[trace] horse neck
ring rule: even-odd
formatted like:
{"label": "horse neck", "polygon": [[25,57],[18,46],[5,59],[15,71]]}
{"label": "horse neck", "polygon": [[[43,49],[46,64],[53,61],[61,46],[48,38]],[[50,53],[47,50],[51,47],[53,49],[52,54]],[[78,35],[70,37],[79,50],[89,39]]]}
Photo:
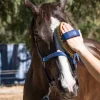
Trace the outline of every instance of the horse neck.
{"label": "horse neck", "polygon": [[100,42],[96,41],[97,40],[88,39],[84,38],[84,41],[85,45],[90,52],[96,57],[100,60]]}
{"label": "horse neck", "polygon": [[[100,47],[100,42],[94,41],[96,40],[86,39],[85,37],[84,41],[85,45],[90,52],[97,58],[100,59],[100,50],[99,52],[100,49],[99,50],[98,45]],[[87,83],[88,79],[87,81],[88,78],[86,77],[92,77],[93,78],[86,68],[82,62],[81,65],[80,63],[78,68],[80,69],[78,69],[80,74],[79,76],[83,75],[84,78],[85,76],[84,80],[85,78]]]}
{"label": "horse neck", "polygon": [[[79,94],[79,98],[83,98],[81,97],[90,93],[90,91],[93,91],[93,87],[95,92],[96,90],[95,89],[100,85],[92,76],[88,71],[86,67],[85,67],[83,63],[79,63],[77,69],[78,67],[78,72],[79,86],[79,91],[80,89]],[[98,49],[96,45],[98,45],[98,42],[93,42],[92,40],[88,39],[85,40],[86,45],[90,52],[98,58],[100,56],[100,52],[96,50]],[[91,46],[93,46],[94,44],[94,47],[91,48]],[[86,44],[90,43],[89,44],[89,45]],[[100,43],[99,44],[100,46]]]}

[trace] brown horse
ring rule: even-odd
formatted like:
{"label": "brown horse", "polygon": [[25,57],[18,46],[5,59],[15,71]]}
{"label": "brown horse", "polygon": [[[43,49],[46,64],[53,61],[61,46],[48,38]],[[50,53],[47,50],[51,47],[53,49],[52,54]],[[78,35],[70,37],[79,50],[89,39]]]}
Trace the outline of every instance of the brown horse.
{"label": "brown horse", "polygon": [[[29,71],[28,71],[24,87],[24,94],[23,99],[26,100],[41,100],[44,96],[48,94],[48,96],[50,99],[51,100],[100,100],[99,89],[100,91],[100,83],[97,82],[89,73],[81,61],[81,63],[78,63],[78,77],[79,87],[78,96],[77,94],[78,86],[77,80],[73,74],[73,69],[72,71],[71,66],[68,59],[64,56],[60,56],[51,58],[45,62],[43,60],[44,57],[48,57],[46,56],[55,52],[58,52],[62,50],[58,43],[55,39],[54,36],[54,32],[57,26],[59,26],[60,22],[69,22],[66,18],[64,11],[64,8],[66,4],[66,0],[60,0],[60,2],[51,3],[47,3],[43,4],[42,5],[37,7],[28,0],[25,0],[25,2],[26,6],[30,8],[33,14],[33,18],[30,29],[31,41],[32,41],[31,46],[32,44],[32,62]],[[85,42],[88,49],[99,59],[100,59],[100,43],[94,40],[86,39],[84,39],[84,43]],[[42,100],[45,100],[49,100],[45,98]],[[57,43],[57,44],[55,43],[56,41]],[[50,96],[49,94],[50,92]]]}

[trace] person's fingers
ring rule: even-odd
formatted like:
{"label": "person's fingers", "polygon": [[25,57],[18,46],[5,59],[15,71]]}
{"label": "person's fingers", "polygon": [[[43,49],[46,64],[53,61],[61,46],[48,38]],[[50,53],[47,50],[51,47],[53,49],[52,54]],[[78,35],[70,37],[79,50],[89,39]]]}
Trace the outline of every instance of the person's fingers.
{"label": "person's fingers", "polygon": [[61,34],[64,34],[66,32],[62,29],[64,28],[61,29]]}
{"label": "person's fingers", "polygon": [[67,23],[64,23],[63,25],[65,32],[71,31],[70,30],[70,29]]}
{"label": "person's fingers", "polygon": [[73,28],[70,24],[64,23],[64,24],[68,31],[73,30]]}
{"label": "person's fingers", "polygon": [[60,30],[62,34],[68,31],[69,31],[67,27],[66,25],[65,27],[65,22],[62,22],[60,25]]}
{"label": "person's fingers", "polygon": [[60,25],[60,33],[62,34],[66,32],[64,31],[62,25],[63,27],[64,22],[63,21]]}
{"label": "person's fingers", "polygon": [[64,32],[68,32],[69,30],[67,26],[67,25],[64,24],[62,27],[64,31]]}
{"label": "person's fingers", "polygon": [[74,29],[73,28],[70,24],[63,22],[62,22],[60,26],[60,30],[62,34],[63,33],[67,32]]}
{"label": "person's fingers", "polygon": [[68,28],[71,30],[73,30],[73,27],[69,24],[68,23]]}

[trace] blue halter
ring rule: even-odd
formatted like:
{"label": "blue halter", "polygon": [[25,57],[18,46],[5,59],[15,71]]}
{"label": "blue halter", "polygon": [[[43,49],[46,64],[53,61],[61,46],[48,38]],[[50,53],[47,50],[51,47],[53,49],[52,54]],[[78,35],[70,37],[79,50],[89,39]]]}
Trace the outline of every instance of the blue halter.
{"label": "blue halter", "polygon": [[42,58],[42,61],[45,62],[55,57],[62,56],[64,56],[68,58],[70,62],[76,66],[76,59],[77,59],[79,63],[80,61],[80,59],[77,53],[75,53],[72,59],[68,53],[65,53],[61,51],[58,52],[55,52],[51,54],[49,54],[49,55]]}
{"label": "blue halter", "polygon": [[[75,66],[73,67],[76,67],[77,63],[76,62],[76,58],[79,62],[80,60],[80,59],[77,53],[74,54],[73,58],[71,57],[70,56],[67,52],[59,51],[52,53],[47,56],[43,57],[44,58],[41,57],[43,63],[43,67],[46,75],[49,82],[49,84],[50,84],[52,80],[50,78],[48,74],[46,69],[45,68],[45,64],[44,63],[49,60],[56,57],[60,56],[64,56],[67,57],[70,62],[71,63]],[[73,30],[72,35],[68,35],[67,37],[67,34],[63,35],[62,38],[63,40],[71,38],[77,35],[79,36],[79,34],[74,34],[79,32],[75,31],[75,33]],[[49,100],[49,95],[45,95],[42,99],[43,100]],[[36,43],[38,51],[40,56],[41,56],[40,52],[38,48],[38,46]],[[73,69],[75,70],[76,68]]]}
{"label": "blue halter", "polygon": [[65,53],[61,51],[57,52],[55,52],[51,54],[50,54],[47,56],[42,58],[42,61],[45,62],[55,57],[59,56],[63,56],[67,57]]}
{"label": "blue halter", "polygon": [[[45,67],[45,62],[51,59],[59,56],[63,56],[67,57],[70,62],[70,63],[74,65],[74,67],[76,67],[77,63],[76,65],[76,58],[79,62],[80,60],[78,54],[75,53],[73,57],[74,58],[70,57],[70,56],[67,52],[59,51],[58,53],[58,51],[48,55],[49,56],[42,57],[40,51],[38,47],[37,39],[34,37],[35,39],[35,43],[38,53],[39,54],[42,61],[42,66],[44,70],[47,77],[49,83],[51,83],[52,80],[51,80]],[[76,68],[72,68],[75,69],[76,69]],[[74,34],[74,36],[75,36],[75,35]],[[72,37],[72,36],[71,35],[71,37]]]}

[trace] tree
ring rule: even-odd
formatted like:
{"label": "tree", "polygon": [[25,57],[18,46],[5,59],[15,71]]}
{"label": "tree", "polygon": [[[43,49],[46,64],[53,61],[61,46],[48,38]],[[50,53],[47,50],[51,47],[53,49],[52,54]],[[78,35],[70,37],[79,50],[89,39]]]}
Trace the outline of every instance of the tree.
{"label": "tree", "polygon": [[[24,0],[10,0],[8,1],[4,0],[0,0],[0,24],[1,22],[0,27],[0,43],[16,43],[25,42],[23,43],[27,42],[27,38],[28,40],[27,35],[28,37],[27,31],[31,21],[32,17],[32,13],[26,8],[24,4]],[[40,2],[44,0],[35,0],[33,1],[37,3],[35,4],[42,3]]]}
{"label": "tree", "polygon": [[100,41],[100,0],[72,0],[72,3],[70,3],[70,8],[69,10],[72,14],[74,20],[78,25],[78,26],[81,30],[84,36],[90,38],[96,39]]}
{"label": "tree", "polygon": [[[10,1],[4,0],[0,0],[0,43],[18,43],[22,42],[28,44],[29,44],[29,34],[27,34],[28,32],[27,33],[28,28],[30,25],[32,17],[32,13],[26,8],[24,4],[24,0],[8,0]],[[100,1],[98,0],[69,0],[68,6],[67,4],[66,6],[66,10],[72,14],[72,18],[77,24],[80,29],[81,29],[84,36],[98,39],[99,41],[100,39],[100,10],[99,12],[100,6]],[[29,0],[32,2],[36,4],[40,4],[46,2],[48,1],[47,0]],[[55,0],[48,0],[49,3]]]}

